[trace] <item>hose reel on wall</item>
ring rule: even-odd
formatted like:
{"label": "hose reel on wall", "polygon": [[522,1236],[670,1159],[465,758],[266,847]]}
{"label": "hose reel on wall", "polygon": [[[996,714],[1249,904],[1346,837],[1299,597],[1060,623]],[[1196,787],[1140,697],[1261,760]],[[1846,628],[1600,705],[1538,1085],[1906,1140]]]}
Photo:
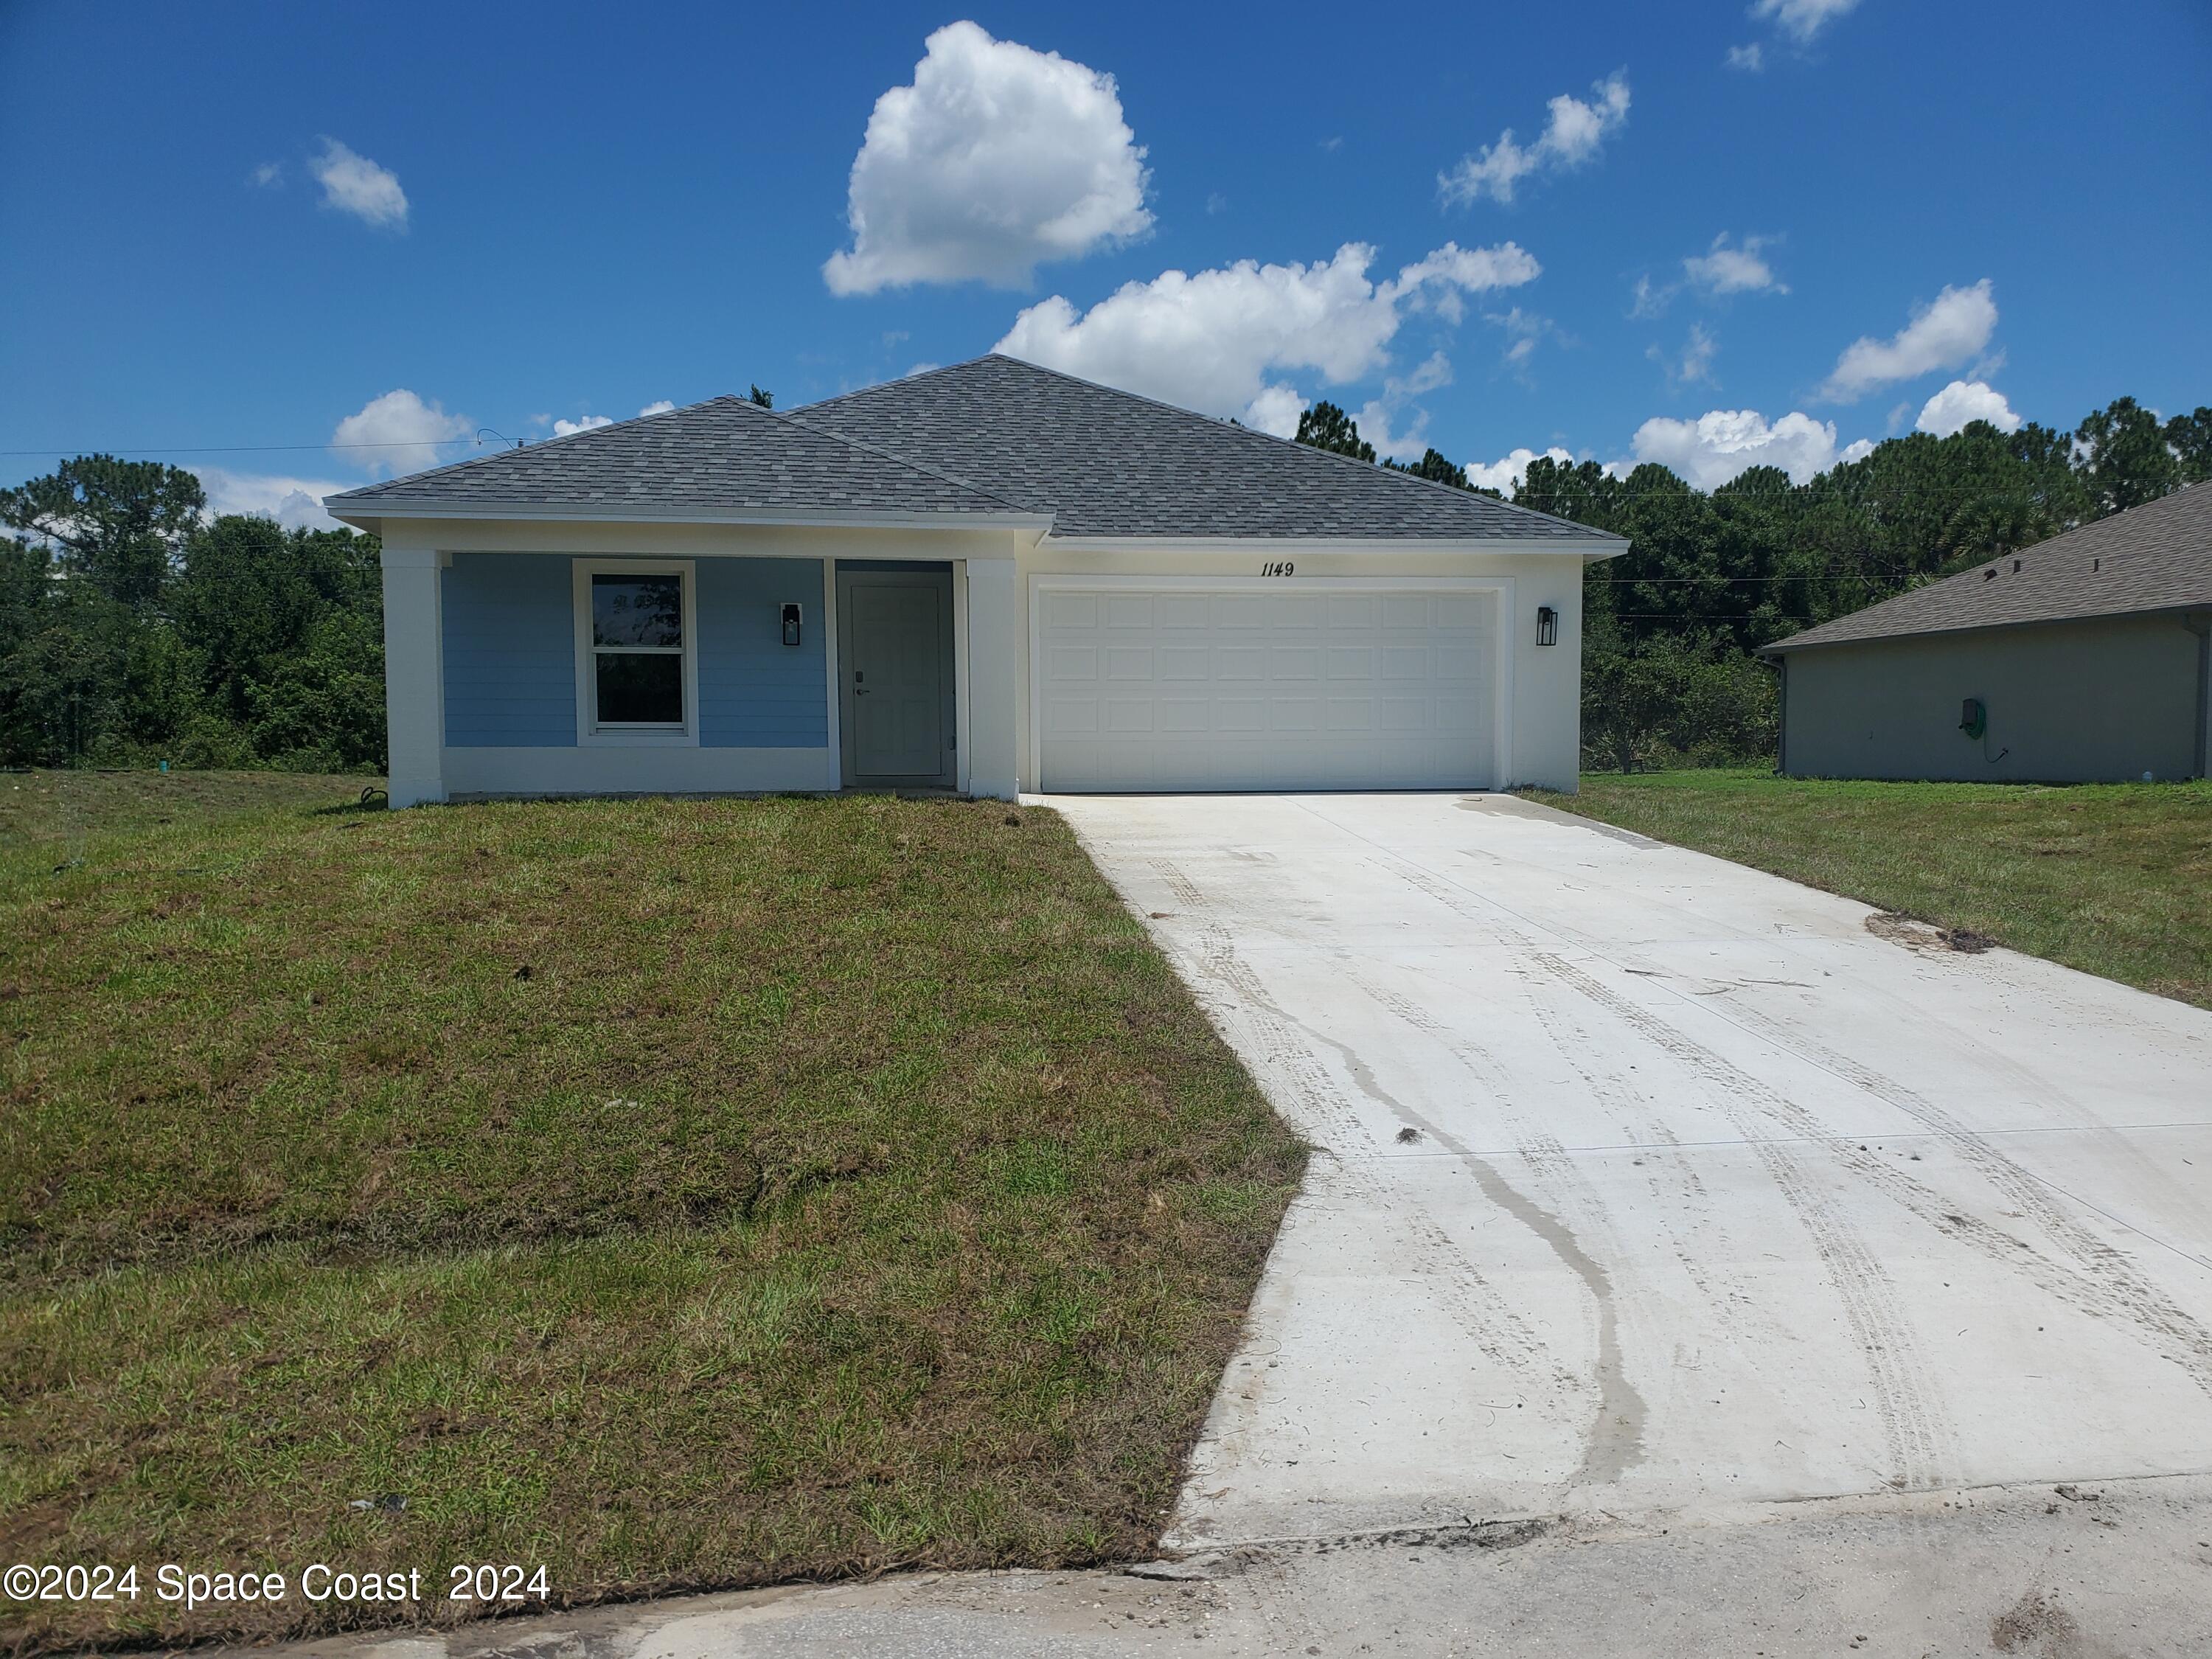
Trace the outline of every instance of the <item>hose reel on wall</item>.
{"label": "hose reel on wall", "polygon": [[1994,764],[2002,760],[2009,751],[2008,746],[2000,750],[1993,756],[1989,753],[1987,742],[1988,718],[1986,705],[1981,698],[1967,697],[1962,702],[1959,729],[1969,740],[1981,743],[1985,762]]}

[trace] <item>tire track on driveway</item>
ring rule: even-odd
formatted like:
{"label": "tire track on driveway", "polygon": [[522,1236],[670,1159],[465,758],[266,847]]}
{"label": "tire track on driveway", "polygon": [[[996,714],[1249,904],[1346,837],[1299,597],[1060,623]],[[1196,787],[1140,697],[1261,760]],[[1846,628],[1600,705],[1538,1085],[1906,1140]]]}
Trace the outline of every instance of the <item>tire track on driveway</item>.
{"label": "tire track on driveway", "polygon": [[1153,859],[1151,866],[1181,905],[1198,939],[1192,972],[1222,993],[1257,1037],[1273,1079],[1297,1103],[1299,1127],[1334,1133],[1340,1177],[1362,1200],[1390,1214],[1408,1239],[1411,1259],[1437,1264],[1422,1279],[1470,1341],[1495,1365],[1520,1377],[1534,1392],[1581,1392],[1582,1380],[1558,1362],[1547,1346],[1469,1258],[1464,1247],[1422,1209],[1395,1201],[1365,1158],[1344,1155],[1371,1139],[1351,1103],[1299,1034],[1310,1030],[1281,1008],[1247,962],[1237,951],[1232,936],[1200,888],[1170,860]]}
{"label": "tire track on driveway", "polygon": [[1387,848],[1378,848],[1380,866],[1463,918],[1504,936],[1526,951],[1526,960],[1600,1008],[1712,1085],[1713,1103],[1732,1122],[1802,1226],[1835,1291],[1856,1346],[1866,1365],[1893,1469],[1892,1485],[1923,1489],[1946,1483],[1954,1462],[1954,1436],[1893,1281],[1859,1231],[1822,1191],[1796,1155],[1765,1133],[1770,1121],[1784,1121],[1820,1146],[1832,1147],[1832,1140],[1812,1115],[1676,1028],[1597,981],[1533,937],[1520,921]]}
{"label": "tire track on driveway", "polygon": [[[1493,1161],[1480,1155],[1440,1123],[1385,1091],[1369,1065],[1350,1047],[1316,1030],[1315,1037],[1334,1049],[1361,1088],[1407,1124],[1419,1129],[1456,1156],[1474,1176],[1484,1195],[1534,1233],[1584,1285],[1594,1304],[1597,1324],[1595,1413],[1581,1462],[1570,1485],[1583,1486],[1611,1483],[1641,1460],[1648,1406],[1626,1374],[1620,1336],[1619,1300],[1609,1269],[1583,1248],[1577,1234],[1557,1214],[1516,1188]],[[1348,979],[1374,1002],[1418,1031],[1443,1042],[1463,1066],[1468,1064],[1468,1047],[1437,1024],[1412,1001],[1370,983],[1353,971]],[[1541,1179],[1547,1171],[1579,1188],[1585,1188],[1555,1139],[1546,1135],[1527,1158]],[[1604,1206],[1593,1192],[1583,1191],[1589,1213],[1602,1218]],[[1556,1162],[1547,1158],[1545,1147],[1558,1154]]]}
{"label": "tire track on driveway", "polygon": [[[2099,1237],[2049,1186],[1929,1099],[1903,1084],[1731,998],[1726,1000],[1732,1016],[1775,1045],[1796,1054],[1914,1120],[1997,1191],[2080,1267],[2080,1278],[2046,1286],[2074,1304],[2134,1324],[2163,1357],[2180,1367],[2200,1389],[2212,1395],[2212,1333],[2156,1285],[2125,1253]],[[1996,1237],[2017,1243],[1999,1229],[1987,1227]],[[1954,1215],[1945,1218],[1956,1225],[1963,1219]]]}

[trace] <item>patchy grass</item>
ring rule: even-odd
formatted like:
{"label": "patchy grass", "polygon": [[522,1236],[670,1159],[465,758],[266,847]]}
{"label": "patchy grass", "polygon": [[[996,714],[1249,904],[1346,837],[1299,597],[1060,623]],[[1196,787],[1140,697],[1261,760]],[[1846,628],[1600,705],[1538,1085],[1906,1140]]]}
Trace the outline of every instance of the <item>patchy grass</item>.
{"label": "patchy grass", "polygon": [[1528,791],[1531,799],[1672,842],[1705,851],[1947,927],[1980,933],[2015,949],[2188,1002],[2212,1008],[2212,784],[2044,786],[1816,781],[1745,772],[1692,771],[1624,776],[1587,773],[1575,798]]}
{"label": "patchy grass", "polygon": [[382,780],[356,775],[298,775],[263,771],[98,771],[87,769],[0,772],[0,858],[35,848],[79,857],[93,837],[125,836],[173,826],[195,828],[226,818],[263,816],[301,809],[337,808],[360,802],[364,789],[381,790]]}
{"label": "patchy grass", "polygon": [[[429,1598],[458,1562],[544,1563],[556,1601],[929,1565],[1078,1564],[1146,1549],[1167,1510],[1304,1154],[1054,814],[992,805],[863,799],[504,804],[393,813],[337,811],[360,781],[278,779],[273,805],[125,834],[88,830],[81,862],[55,870],[50,832],[33,823],[0,849],[0,1561],[132,1562],[298,1571],[314,1561],[422,1571]],[[394,1610],[301,1602],[270,1608],[0,1604],[0,1650],[285,1635],[466,1612],[438,1600]]]}

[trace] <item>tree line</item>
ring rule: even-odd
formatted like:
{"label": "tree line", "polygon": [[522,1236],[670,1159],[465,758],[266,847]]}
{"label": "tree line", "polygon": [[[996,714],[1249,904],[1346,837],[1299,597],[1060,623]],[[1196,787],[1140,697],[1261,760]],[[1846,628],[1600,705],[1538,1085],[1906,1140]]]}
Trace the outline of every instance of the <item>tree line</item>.
{"label": "tree line", "polygon": [[158,464],[90,454],[0,495],[0,765],[268,767],[317,771],[381,771],[386,759],[380,567],[376,539],[349,532],[289,529],[256,515],[209,516],[204,489],[192,472]]}
{"label": "tree line", "polygon": [[[1759,646],[2212,476],[2212,406],[2162,421],[2132,398],[2118,398],[2067,432],[2029,422],[2008,434],[1979,421],[1942,439],[1920,432],[1891,440],[1799,485],[1776,467],[1754,467],[1708,494],[1653,462],[1617,477],[1594,462],[1533,461],[1510,501],[1631,538],[1627,555],[1588,566],[1584,574],[1583,733],[1585,766],[1628,770],[1666,765],[1742,764],[1773,760],[1779,734],[1777,678],[1753,653]],[[1377,456],[1342,409],[1319,402],[1300,418],[1298,441],[1375,462]],[[1432,447],[1418,462],[1379,464],[1455,487],[1471,488],[1463,471]]]}
{"label": "tree line", "polygon": [[[1583,733],[1586,765],[1611,767],[1758,763],[1774,756],[1778,717],[1774,676],[1753,653],[1762,644],[2212,475],[2212,407],[2164,420],[2122,397],[2068,432],[2029,423],[2009,434],[1978,421],[1952,436],[1904,435],[1799,485],[1777,468],[1757,466],[1709,493],[1648,462],[1618,477],[1593,462],[1534,461],[1510,500],[1630,538],[1628,554],[1584,571]],[[386,764],[380,579],[377,539],[349,532],[287,528],[257,515],[210,515],[201,481],[175,466],[90,454],[1,495],[0,765],[226,766],[377,772]],[[1346,411],[1323,401],[1301,416],[1298,441],[1378,462]],[[1377,463],[1457,488],[1471,488],[1462,470],[1432,447],[1416,463]]]}

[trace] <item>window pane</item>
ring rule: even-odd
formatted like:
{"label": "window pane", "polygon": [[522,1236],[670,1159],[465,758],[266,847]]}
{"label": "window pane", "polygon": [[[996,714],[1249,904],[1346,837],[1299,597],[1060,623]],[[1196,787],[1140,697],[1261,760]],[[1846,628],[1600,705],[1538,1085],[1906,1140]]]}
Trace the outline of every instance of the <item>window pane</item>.
{"label": "window pane", "polygon": [[635,646],[674,647],[681,645],[681,578],[677,575],[593,575],[592,579],[593,643],[603,646]]}
{"label": "window pane", "polygon": [[681,656],[677,654],[600,653],[596,657],[598,718],[601,723],[650,723],[681,725],[684,720]]}

